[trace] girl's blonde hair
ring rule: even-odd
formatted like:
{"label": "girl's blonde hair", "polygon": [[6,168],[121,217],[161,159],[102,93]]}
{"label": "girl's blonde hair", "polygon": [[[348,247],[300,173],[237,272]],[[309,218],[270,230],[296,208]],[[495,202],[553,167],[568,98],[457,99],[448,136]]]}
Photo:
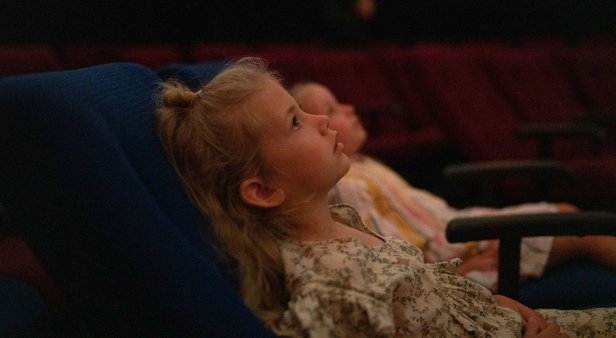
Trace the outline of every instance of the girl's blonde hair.
{"label": "girl's blonde hair", "polygon": [[157,112],[157,121],[159,136],[168,157],[192,199],[202,214],[209,219],[220,249],[235,263],[239,290],[246,305],[266,324],[270,324],[282,314],[288,297],[284,282],[284,272],[277,243],[290,233],[291,225],[282,209],[263,209],[248,205],[241,200],[239,190],[241,180],[258,175],[267,176],[267,169],[262,161],[260,144],[259,119],[248,107],[247,102],[261,90],[268,81],[280,82],[278,76],[267,68],[265,61],[259,58],[244,58],[230,64],[219,74],[195,93],[177,81],[162,84],[160,107]]}

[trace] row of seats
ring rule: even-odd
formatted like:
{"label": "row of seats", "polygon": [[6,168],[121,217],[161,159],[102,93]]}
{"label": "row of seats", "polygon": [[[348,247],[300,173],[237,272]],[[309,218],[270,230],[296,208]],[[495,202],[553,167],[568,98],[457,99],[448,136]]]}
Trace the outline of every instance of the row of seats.
{"label": "row of seats", "polygon": [[[596,82],[604,82],[596,90],[611,93],[612,99],[616,91],[616,68],[611,60],[616,59],[616,50],[602,50],[603,62],[597,57],[590,59],[584,70],[576,69],[578,58],[566,59],[566,52],[578,56],[578,50],[572,51],[561,46],[550,48],[513,48],[509,46],[486,44],[476,46],[424,46],[407,49],[405,57],[406,74],[414,74],[415,87],[413,94],[428,101],[427,106],[464,161],[480,161],[552,158],[564,163],[575,175],[578,185],[569,198],[588,208],[616,208],[616,151],[614,135],[609,134],[609,120],[613,120],[616,102],[590,100],[590,91],[581,79],[587,80],[591,69],[602,67],[603,71],[592,74]],[[599,116],[604,122],[603,126],[590,122]]]}
{"label": "row of seats", "polygon": [[[507,88],[515,81],[519,85],[528,85],[529,76],[539,75],[546,77],[538,90],[533,89],[534,83],[524,89],[537,95],[552,96],[549,86],[559,91],[570,90],[576,102],[564,101],[557,105],[536,106],[531,109],[542,109],[541,114],[551,114],[553,118],[562,119],[561,115],[589,111],[596,112],[616,109],[616,100],[613,94],[615,72],[613,62],[616,51],[616,44],[608,42],[598,43],[583,43],[572,46],[553,41],[542,43],[527,43],[513,47],[497,42],[481,42],[458,44],[426,44],[404,45],[389,43],[380,43],[354,48],[335,48],[319,43],[287,44],[211,43],[196,43],[187,47],[170,43],[134,44],[108,43],[74,43],[61,46],[40,45],[0,46],[0,76],[12,75],[62,69],[73,69],[98,64],[121,61],[142,64],[155,70],[165,65],[175,63],[197,63],[219,61],[243,55],[263,55],[283,74],[288,83],[306,79],[314,79],[322,81],[333,87],[340,98],[362,106],[402,103],[421,124],[431,120],[431,116],[426,116],[430,108],[412,85],[417,74],[410,74],[402,68],[409,54],[434,53],[442,57],[449,54],[456,59],[462,57],[463,51],[477,54],[475,62],[495,79],[493,87],[508,98],[508,105],[515,109],[522,108],[520,100],[525,94],[515,88]],[[510,80],[508,71],[513,71],[518,77]],[[524,72],[518,72],[515,68],[524,68]],[[508,80],[505,84],[502,76]]]}
{"label": "row of seats", "polygon": [[[170,43],[129,44],[115,43],[75,43],[58,46],[43,44],[0,46],[0,76],[63,69],[73,69],[97,64],[120,61],[139,63],[155,69],[170,63],[206,62],[223,60],[231,57],[250,54],[258,54],[269,58],[283,71],[290,81],[308,77],[316,71],[323,70],[322,64],[332,65],[342,62],[348,62],[350,58],[362,54],[372,55],[371,61],[393,62],[391,54],[408,47],[390,43],[370,45],[356,48],[342,48],[338,49],[319,43],[287,44],[209,43],[203,42],[186,46]],[[612,64],[615,46],[613,42],[588,42],[571,46],[558,42],[550,41],[543,43],[528,43],[516,46],[516,50],[534,51],[549,57],[551,61],[574,73],[577,88],[585,103],[595,109],[613,108],[616,104],[612,95],[614,70]],[[495,58],[495,62],[509,57],[503,50],[504,44],[479,42],[462,44],[473,49],[479,49],[487,52],[484,57]],[[307,66],[306,59],[313,59],[317,69],[304,68],[296,69],[297,64]],[[543,60],[534,64],[538,67]],[[378,69],[384,68],[380,64]]]}
{"label": "row of seats", "polygon": [[[528,62],[527,72],[533,68],[543,69],[543,76],[550,76],[548,80],[573,87],[583,106],[594,111],[614,109],[616,104],[613,93],[615,73],[613,63],[616,46],[615,42],[591,42],[568,45],[553,40],[542,43],[526,43],[514,47],[496,42],[472,42],[455,45],[424,44],[402,45],[391,43],[378,43],[355,48],[336,48],[320,43],[287,44],[279,43],[268,44],[228,43],[197,43],[187,46],[170,43],[129,44],[115,43],[75,43],[58,46],[42,44],[0,46],[0,77],[4,76],[64,69],[73,69],[93,65],[118,61],[138,63],[156,69],[171,63],[187,63],[219,61],[243,55],[261,55],[271,60],[274,67],[280,70],[289,82],[316,77],[332,77],[342,79],[357,80],[359,84],[365,81],[376,85],[357,87],[352,90],[347,86],[341,86],[338,95],[347,100],[355,99],[358,105],[367,99],[389,101],[400,96],[395,90],[402,84],[398,78],[393,81],[388,73],[399,71],[399,56],[409,50],[433,48],[437,54],[448,47],[481,51],[479,62],[495,75],[503,71],[501,65],[512,63],[521,66],[521,62]],[[521,72],[517,81],[522,82],[526,72]],[[504,90],[510,95],[516,94],[501,86],[499,90]],[[421,107],[411,106],[417,114]]]}
{"label": "row of seats", "polygon": [[[0,149],[5,164],[0,166],[0,199],[9,215],[7,219],[22,235],[57,284],[61,294],[52,282],[38,288],[55,310],[62,312],[67,334],[102,336],[204,336],[269,336],[234,293],[202,227],[206,226],[188,199],[162,152],[153,130],[154,90],[162,78],[177,77],[189,83],[205,81],[217,72],[223,64],[215,63],[167,66],[157,71],[136,64],[114,63],[68,71],[0,79],[0,115],[5,123],[0,125]],[[587,306],[614,301],[612,279],[600,280],[605,272],[586,274],[584,279],[593,285],[589,288],[567,270],[534,293],[536,297],[555,290],[563,307]],[[31,261],[30,253],[23,250],[19,257]],[[17,276],[29,282],[38,276]],[[14,249],[23,247],[13,242]]]}
{"label": "row of seats", "polygon": [[[336,48],[320,43],[279,43],[275,44],[223,43],[197,43],[186,46],[169,43],[148,44],[78,43],[59,46],[6,46],[0,49],[1,66],[0,75],[64,69],[76,69],[92,65],[120,61],[137,63],[159,72],[183,65],[219,62],[244,55],[261,55],[268,59],[272,67],[281,73],[287,85],[304,80],[320,81],[330,87],[340,100],[356,104],[371,136],[364,149],[397,169],[414,184],[442,194],[448,192],[439,180],[443,165],[459,162],[553,158],[566,164],[578,181],[575,189],[563,188],[561,180],[550,190],[549,199],[569,200],[587,209],[616,209],[616,143],[614,118],[616,107],[616,43],[607,41],[578,43],[571,45],[556,40],[513,45],[500,42],[432,43],[401,44],[377,43],[356,47]],[[519,184],[503,183],[500,188],[506,190],[508,203],[526,200],[529,195]]]}

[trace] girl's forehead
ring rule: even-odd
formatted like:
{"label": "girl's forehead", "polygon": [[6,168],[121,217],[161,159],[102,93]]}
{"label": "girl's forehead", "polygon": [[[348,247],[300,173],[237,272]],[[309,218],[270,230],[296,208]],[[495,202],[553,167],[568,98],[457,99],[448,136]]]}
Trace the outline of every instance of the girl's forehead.
{"label": "girl's forehead", "polygon": [[269,83],[265,84],[262,89],[257,92],[250,102],[251,108],[262,118],[270,119],[273,118],[279,119],[285,117],[286,113],[292,108],[296,106],[296,102],[280,84],[270,80]]}

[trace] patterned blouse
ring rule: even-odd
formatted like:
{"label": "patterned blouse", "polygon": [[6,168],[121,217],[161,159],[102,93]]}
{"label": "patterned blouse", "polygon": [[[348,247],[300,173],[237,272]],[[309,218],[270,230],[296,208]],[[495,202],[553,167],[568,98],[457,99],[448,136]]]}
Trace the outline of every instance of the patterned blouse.
{"label": "patterned blouse", "polygon": [[[479,284],[456,274],[459,259],[433,264],[425,264],[422,251],[408,242],[392,237],[383,237],[384,243],[373,247],[367,246],[358,239],[337,239],[322,241],[290,241],[281,243],[281,252],[286,274],[287,287],[291,295],[288,309],[272,329],[278,334],[284,336],[332,337],[452,337],[519,337],[521,330],[521,318],[515,311],[497,305],[490,291]],[[337,221],[364,231],[369,232],[354,209],[346,204],[331,207],[332,214]]]}

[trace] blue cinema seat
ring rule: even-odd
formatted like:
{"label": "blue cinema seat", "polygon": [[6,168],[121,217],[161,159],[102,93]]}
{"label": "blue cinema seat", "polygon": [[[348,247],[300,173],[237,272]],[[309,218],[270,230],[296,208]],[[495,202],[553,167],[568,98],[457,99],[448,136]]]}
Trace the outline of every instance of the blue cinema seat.
{"label": "blue cinema seat", "polygon": [[42,296],[37,291],[35,288],[20,280],[8,277],[0,276],[0,337],[52,337],[52,331],[50,327],[50,315]]}
{"label": "blue cinema seat", "polygon": [[75,336],[186,337],[258,337],[271,335],[243,304],[223,272],[208,241],[203,221],[189,200],[164,156],[153,129],[156,87],[160,80],[156,73],[143,66],[126,63],[115,63],[74,70],[0,79],[0,199],[13,225],[21,233],[66,297],[68,313],[66,320]]}

